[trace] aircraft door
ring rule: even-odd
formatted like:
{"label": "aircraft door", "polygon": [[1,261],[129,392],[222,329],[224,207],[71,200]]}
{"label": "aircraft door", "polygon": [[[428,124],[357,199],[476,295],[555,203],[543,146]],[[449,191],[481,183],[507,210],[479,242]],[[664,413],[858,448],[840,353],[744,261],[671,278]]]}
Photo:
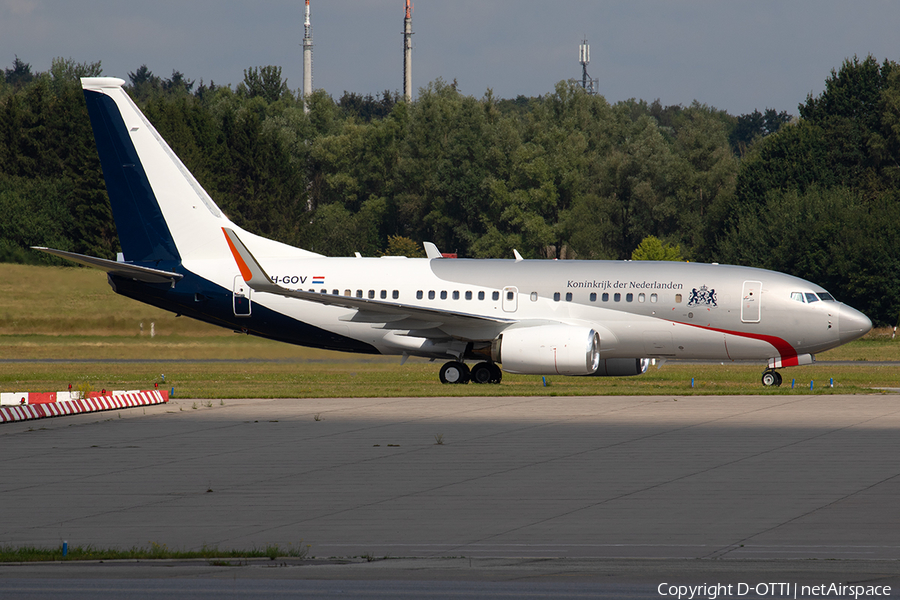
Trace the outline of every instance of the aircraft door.
{"label": "aircraft door", "polygon": [[760,322],[761,312],[761,281],[745,281],[743,285],[741,308],[741,321],[747,323],[756,323]]}
{"label": "aircraft door", "polygon": [[235,317],[247,317],[251,316],[252,305],[251,304],[251,290],[244,280],[242,276],[239,275],[234,277],[233,296],[233,309]]}
{"label": "aircraft door", "polygon": [[505,312],[515,312],[517,309],[517,303],[518,291],[516,287],[505,287],[502,291],[502,307]]}

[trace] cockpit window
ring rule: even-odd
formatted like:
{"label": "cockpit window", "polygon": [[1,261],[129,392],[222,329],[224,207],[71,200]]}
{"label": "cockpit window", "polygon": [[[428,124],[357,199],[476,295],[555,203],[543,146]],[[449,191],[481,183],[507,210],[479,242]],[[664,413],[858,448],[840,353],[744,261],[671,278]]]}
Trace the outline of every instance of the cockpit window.
{"label": "cockpit window", "polygon": [[791,292],[791,299],[803,303],[811,303],[819,301],[819,300],[832,302],[836,302],[835,298],[830,294],[826,292],[813,293],[807,292]]}

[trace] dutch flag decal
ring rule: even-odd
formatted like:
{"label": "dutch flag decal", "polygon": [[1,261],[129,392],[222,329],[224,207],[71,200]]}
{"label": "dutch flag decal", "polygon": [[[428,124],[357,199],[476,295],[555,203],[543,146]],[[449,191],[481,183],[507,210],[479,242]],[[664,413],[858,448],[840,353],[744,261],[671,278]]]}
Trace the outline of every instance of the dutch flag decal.
{"label": "dutch flag decal", "polygon": [[319,284],[324,285],[325,283],[325,276],[313,276],[312,280],[312,284]]}

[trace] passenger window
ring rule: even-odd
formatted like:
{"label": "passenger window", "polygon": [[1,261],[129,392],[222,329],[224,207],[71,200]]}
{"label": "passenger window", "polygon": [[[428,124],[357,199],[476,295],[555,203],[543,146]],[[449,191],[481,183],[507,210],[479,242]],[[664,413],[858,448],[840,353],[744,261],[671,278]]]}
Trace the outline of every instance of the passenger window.
{"label": "passenger window", "polygon": [[561,297],[560,293],[558,292],[554,292],[553,296],[553,300],[556,302],[559,302]]}
{"label": "passenger window", "polygon": [[500,295],[498,291],[494,291],[493,293],[492,291],[492,300],[496,301],[499,300]]}
{"label": "passenger window", "polygon": [[416,293],[416,298],[419,300],[423,299],[423,295],[424,295],[422,290],[418,290]]}
{"label": "passenger window", "polygon": [[356,293],[356,297],[359,298],[363,298],[363,290],[357,290]]}
{"label": "passenger window", "polygon": [[454,291],[453,290],[452,295],[453,300],[458,300],[460,296],[459,293],[459,291]]}
{"label": "passenger window", "polygon": [[629,302],[633,302],[634,297],[633,293],[627,293],[626,296],[626,301]]}
{"label": "passenger window", "polygon": [[381,290],[380,295],[381,299],[386,299],[387,297],[387,291],[385,290]]}
{"label": "passenger window", "polygon": [[479,291],[478,294],[478,300],[484,300],[485,298],[485,292],[483,291]]}
{"label": "passenger window", "polygon": [[431,290],[428,293],[428,299],[431,300],[435,299],[435,291]]}
{"label": "passenger window", "polygon": [[589,297],[589,298],[591,302],[595,302],[597,299],[597,294],[595,293],[591,293]]}
{"label": "passenger window", "polygon": [[620,302],[621,300],[621,294],[619,293],[615,293],[614,296],[614,301],[616,302]]}
{"label": "passenger window", "polygon": [[536,302],[538,299],[538,293],[536,292],[531,292],[530,297],[530,298],[532,302]]}
{"label": "passenger window", "polygon": [[572,294],[573,293],[566,293],[566,298],[565,298],[567,302],[571,302],[573,297]]}
{"label": "passenger window", "polygon": [[682,294],[676,294],[675,297],[675,302],[677,303],[681,303],[682,301]]}
{"label": "passenger window", "polygon": [[608,302],[609,300],[609,293],[605,293],[604,291],[601,298],[603,302]]}
{"label": "passenger window", "polygon": [[791,299],[802,303],[804,300],[803,294],[800,292],[792,292],[791,295]]}
{"label": "passenger window", "polygon": [[656,303],[658,300],[658,296],[656,293],[652,293],[650,297],[650,302],[652,303]]}
{"label": "passenger window", "polygon": [[332,292],[333,295],[339,295],[339,290],[337,289],[333,289]]}
{"label": "passenger window", "polygon": [[394,299],[398,299],[399,297],[399,291],[397,290],[393,290],[392,294],[392,298]]}
{"label": "passenger window", "polygon": [[446,291],[442,291],[441,290],[440,297],[442,300],[446,300],[447,298],[447,293]]}
{"label": "passenger window", "polygon": [[346,297],[350,297],[352,295],[351,290],[347,289],[346,289],[344,293],[344,294]]}
{"label": "passenger window", "polygon": [[375,297],[375,290],[369,290],[368,293],[368,298],[370,299],[374,299]]}
{"label": "passenger window", "polygon": [[507,296],[507,300],[512,301],[514,298],[514,292],[510,291],[507,291],[506,298]]}
{"label": "passenger window", "polygon": [[471,291],[466,291],[465,294],[465,299],[468,300],[472,300],[473,296]]}
{"label": "passenger window", "polygon": [[811,303],[816,302],[818,301],[818,297],[813,293],[805,293],[805,295],[807,303]]}
{"label": "passenger window", "polygon": [[644,293],[640,293],[638,296],[638,300],[640,303],[644,303],[646,299],[646,297]]}

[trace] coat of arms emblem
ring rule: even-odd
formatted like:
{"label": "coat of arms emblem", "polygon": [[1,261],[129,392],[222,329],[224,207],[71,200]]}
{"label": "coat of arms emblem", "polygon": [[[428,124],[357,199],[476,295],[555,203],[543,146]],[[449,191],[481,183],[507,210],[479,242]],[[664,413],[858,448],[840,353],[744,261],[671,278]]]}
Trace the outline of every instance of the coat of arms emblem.
{"label": "coat of arms emblem", "polygon": [[689,299],[688,306],[698,306],[717,307],[716,289],[710,289],[704,285],[699,288],[692,289]]}

